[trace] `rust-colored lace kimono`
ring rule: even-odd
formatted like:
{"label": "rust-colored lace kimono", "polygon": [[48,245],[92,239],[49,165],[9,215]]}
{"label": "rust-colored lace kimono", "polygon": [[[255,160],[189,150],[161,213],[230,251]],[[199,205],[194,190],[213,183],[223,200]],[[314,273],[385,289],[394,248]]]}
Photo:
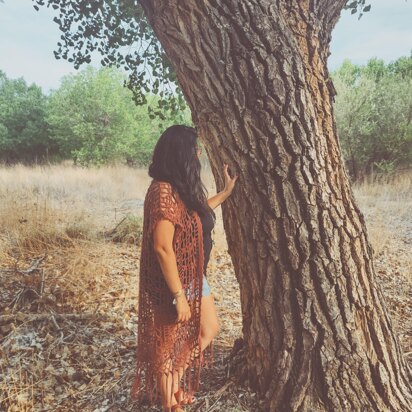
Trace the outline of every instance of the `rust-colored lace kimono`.
{"label": "rust-colored lace kimono", "polygon": [[[136,373],[131,392],[132,399],[139,400],[146,398],[152,405],[160,399],[160,383],[157,378],[162,373],[168,374],[184,366],[187,360],[188,366],[183,377],[183,389],[192,395],[198,389],[200,377],[200,371],[203,366],[210,366],[213,361],[213,342],[200,354],[200,311],[204,262],[202,228],[200,218],[197,212],[188,210],[177,192],[170,183],[152,180],[145,197],[143,223],[143,236],[141,249],[137,335],[137,360]],[[179,276],[191,310],[191,317],[187,322],[176,323],[177,313],[173,300],[173,296],[166,283],[158,260],[153,248],[153,231],[159,219],[169,219],[175,226],[173,242]]]}

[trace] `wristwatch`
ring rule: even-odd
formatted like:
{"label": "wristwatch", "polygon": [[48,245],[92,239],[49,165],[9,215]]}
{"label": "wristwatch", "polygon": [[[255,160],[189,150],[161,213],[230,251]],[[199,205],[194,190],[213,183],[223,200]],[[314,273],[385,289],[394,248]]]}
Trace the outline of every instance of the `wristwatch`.
{"label": "wristwatch", "polygon": [[173,294],[174,296],[173,304],[175,305],[177,302],[177,298],[181,296],[182,294],[183,296],[183,288],[180,289],[180,290]]}

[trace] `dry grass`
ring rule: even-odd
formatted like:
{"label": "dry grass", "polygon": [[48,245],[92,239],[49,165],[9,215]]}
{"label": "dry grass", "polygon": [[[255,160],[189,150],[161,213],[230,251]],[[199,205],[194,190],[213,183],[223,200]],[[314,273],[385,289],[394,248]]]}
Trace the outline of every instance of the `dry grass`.
{"label": "dry grass", "polygon": [[[9,316],[7,321],[0,322],[0,409],[11,411],[129,411],[142,409],[130,402],[128,393],[134,370],[135,324],[137,313],[137,294],[139,241],[143,199],[150,180],[146,171],[120,167],[97,169],[83,169],[63,165],[50,167],[26,167],[0,168],[0,314]],[[410,214],[412,199],[410,174],[389,183],[366,183],[354,187],[355,195],[367,221],[368,231],[374,250],[377,273],[403,346],[410,359],[411,309],[405,302],[411,289],[411,265],[410,250],[412,221]],[[208,270],[208,279],[214,293],[222,330],[215,341],[216,366],[204,375],[198,399],[205,402],[205,410],[248,411],[255,407],[253,393],[232,386],[223,394],[217,390],[225,381],[225,359],[235,339],[241,335],[241,314],[239,290],[227,249],[220,208],[218,208],[213,250]],[[216,192],[212,176],[206,164],[202,176],[211,196]],[[213,394],[219,394],[214,405]]]}
{"label": "dry grass", "polygon": [[368,230],[374,250],[378,254],[382,252],[392,236],[399,234],[395,228],[411,229],[412,191],[412,172],[399,175],[397,178],[374,182],[367,181],[353,187],[355,196],[368,224]]}
{"label": "dry grass", "polygon": [[412,172],[401,174],[387,180],[382,179],[378,181],[367,181],[354,186],[354,194],[365,217],[369,236],[374,252],[374,263],[378,282],[382,287],[385,300],[408,361],[412,363],[412,302],[410,298],[412,293],[412,205]]}

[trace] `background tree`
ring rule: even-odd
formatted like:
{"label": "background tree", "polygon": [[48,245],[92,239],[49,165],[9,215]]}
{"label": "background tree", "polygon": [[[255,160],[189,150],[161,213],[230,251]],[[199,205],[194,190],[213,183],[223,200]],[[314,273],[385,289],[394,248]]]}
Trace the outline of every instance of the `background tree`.
{"label": "background tree", "polygon": [[56,152],[57,148],[50,139],[48,128],[45,118],[47,97],[42,92],[40,87],[34,84],[29,85],[21,78],[13,80],[7,78],[6,74],[0,70],[0,160],[7,163],[12,163],[18,161],[24,162],[43,161]]}
{"label": "background tree", "polygon": [[[265,410],[278,411],[384,410],[405,411],[411,408],[411,372],[403,357],[378,285],[375,280],[373,256],[363,216],[356,204],[342,159],[333,110],[333,100],[336,93],[327,69],[331,33],[347,1],[342,0],[304,1],[234,0],[199,2],[191,0],[140,0],[146,18],[134,1],[81,3],[72,9],[72,2],[61,5],[56,1],[48,1],[61,11],[60,19],[65,45],[75,49],[74,63],[82,63],[83,47],[89,48],[91,38],[122,46],[140,33],[150,36],[150,26],[163,48],[159,64],[167,67],[165,55],[173,68],[206,149],[219,190],[223,187],[222,163],[226,161],[239,176],[237,189],[222,208],[229,250],[240,286],[243,321],[243,339],[236,344],[238,364],[234,362],[231,369],[242,383],[249,383],[266,401]],[[367,9],[364,0],[349,2],[348,7]],[[128,23],[128,29],[118,29],[120,20]],[[76,21],[76,28],[72,28],[69,21]],[[85,30],[88,44],[84,45]]]}
{"label": "background tree", "polygon": [[118,78],[121,74],[114,70],[102,70],[98,72],[91,66],[75,76],[71,75],[64,77],[60,88],[50,95],[48,121],[51,127],[53,137],[59,144],[65,156],[74,158],[75,162],[81,164],[103,164],[111,160],[115,161],[122,157],[127,151],[128,142],[131,142],[135,127],[133,103],[128,95],[127,91],[123,89]]}
{"label": "background tree", "polygon": [[148,104],[156,104],[160,97],[149,93],[144,94],[147,103],[135,106],[132,92],[122,86],[126,76],[119,68],[105,68],[98,70],[90,66],[75,75],[70,75],[63,78],[61,86],[47,96],[42,93],[41,88],[33,83],[29,87],[23,78],[15,79],[8,79],[5,73],[0,71],[0,160],[9,163],[23,162],[30,163],[56,162],[65,159],[72,159],[77,163],[83,165],[98,165],[116,162],[147,166],[160,131],[169,125],[178,122],[191,122],[189,109],[187,105],[180,111],[173,114],[162,108],[162,118],[156,117],[148,110]]}
{"label": "background tree", "polygon": [[[52,92],[49,99],[47,121],[50,127],[52,138],[58,145],[62,154],[66,158],[72,158],[77,164],[86,165],[100,165],[115,162],[122,162],[135,163],[146,166],[161,128],[166,124],[171,124],[177,120],[175,115],[171,118],[167,113],[163,116],[165,120],[157,119],[153,120],[149,117],[146,105],[136,107],[132,99],[132,93],[122,86],[125,76],[121,71],[115,68],[103,68],[99,70],[89,66],[77,74],[64,77],[60,87]],[[181,119],[188,115],[188,108],[179,114]],[[158,100],[158,96],[151,96],[151,102]]]}
{"label": "background tree", "polygon": [[337,127],[344,154],[350,175],[355,180],[369,172],[374,166],[377,171],[390,172],[398,168],[405,167],[412,164],[412,57],[403,57],[392,63],[385,65],[384,61],[374,58],[369,60],[366,66],[359,67],[354,65],[347,59],[332,75],[337,94],[335,105]]}

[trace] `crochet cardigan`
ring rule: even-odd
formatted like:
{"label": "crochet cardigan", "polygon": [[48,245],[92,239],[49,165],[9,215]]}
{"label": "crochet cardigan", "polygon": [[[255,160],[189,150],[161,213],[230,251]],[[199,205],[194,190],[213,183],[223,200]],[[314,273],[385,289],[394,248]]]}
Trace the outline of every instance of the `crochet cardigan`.
{"label": "crochet cardigan", "polygon": [[[161,373],[168,374],[184,366],[186,361],[188,365],[183,376],[183,389],[192,395],[199,387],[200,371],[203,366],[209,367],[213,362],[213,342],[201,353],[200,348],[200,317],[204,260],[202,224],[198,213],[187,208],[177,192],[169,182],[158,181],[153,179],[147,191],[144,202],[143,230],[141,247],[138,304],[136,370],[130,396],[135,400],[147,399],[152,405],[161,399],[160,384],[157,378]],[[191,310],[191,316],[188,321],[176,324],[177,312],[173,300],[173,295],[166,282],[153,247],[153,230],[160,219],[167,219],[176,226],[173,241],[173,249],[175,253],[179,277]],[[176,374],[172,373],[173,380]]]}

